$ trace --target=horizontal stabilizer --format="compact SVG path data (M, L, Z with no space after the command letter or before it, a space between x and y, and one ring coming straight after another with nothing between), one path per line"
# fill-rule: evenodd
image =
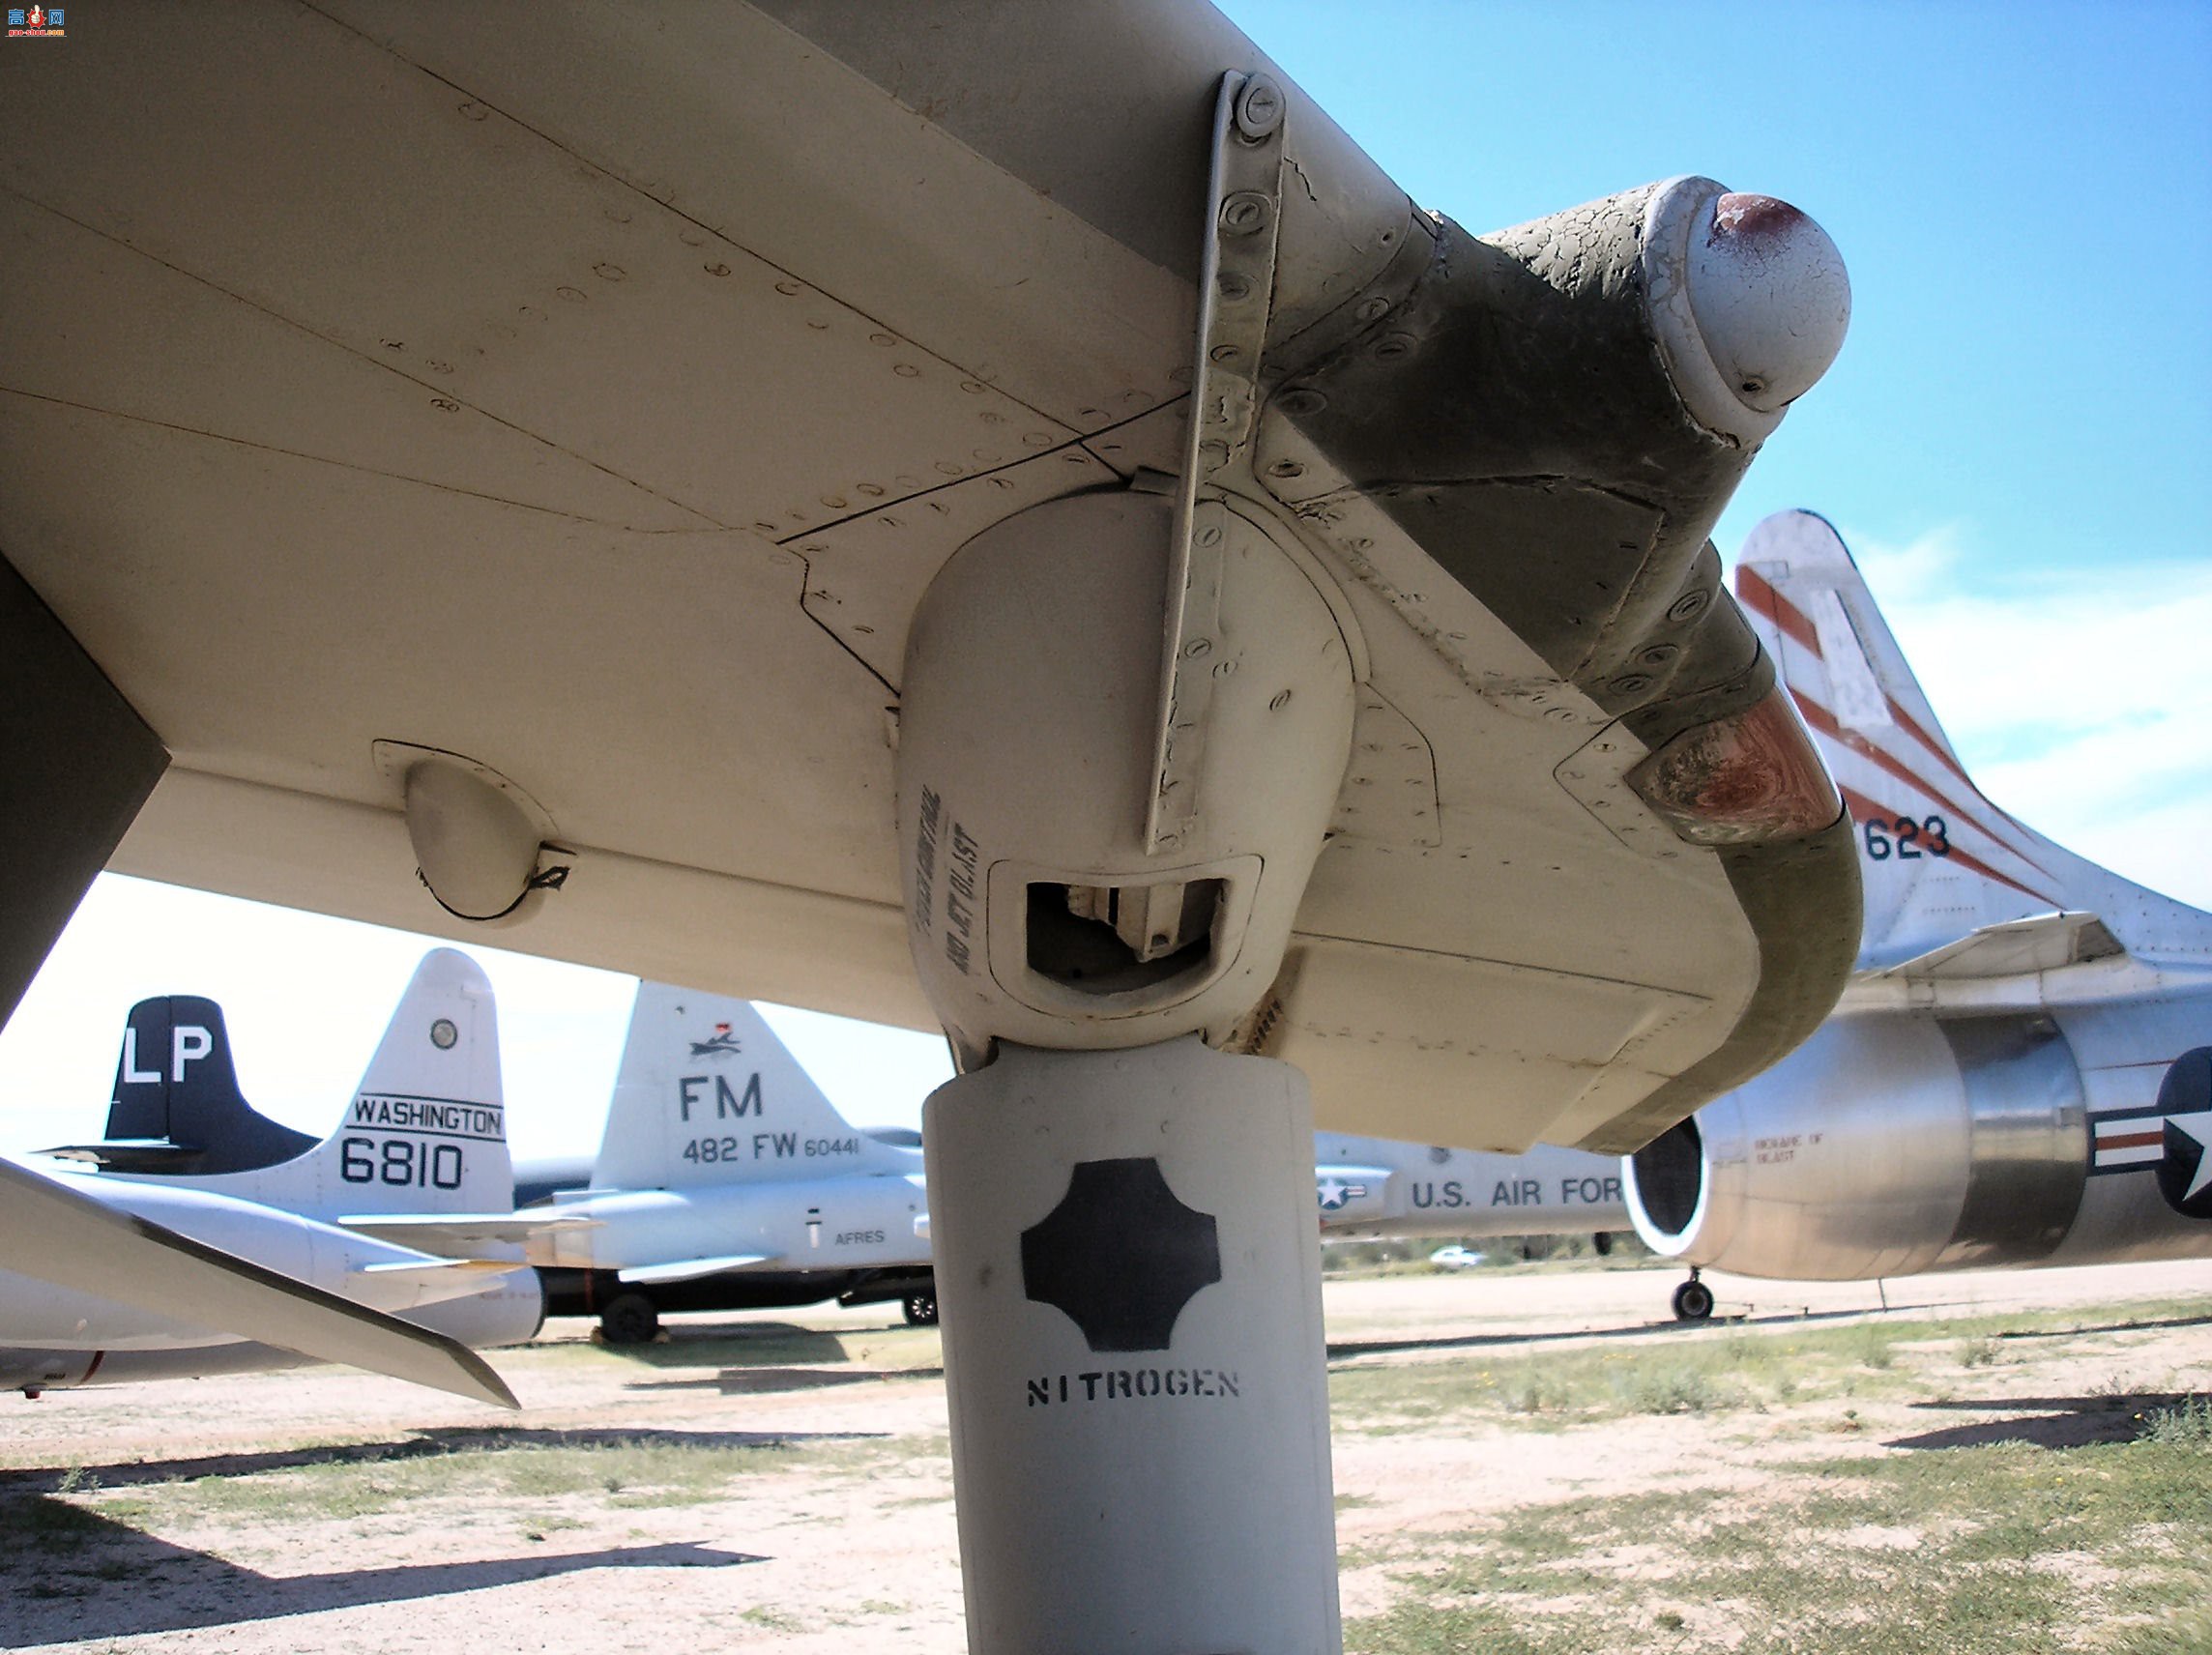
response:
M1913 980L1980 980L2029 975L2121 955L2125 950L2098 915L2082 912L2060 911L1985 925L1952 942L1867 975Z
M206 1151L198 1146L160 1139L156 1140L112 1140L81 1145L62 1146L35 1151L42 1155L57 1159L89 1164L105 1171L129 1174L181 1174L197 1170Z
M171 995L139 1001L129 1013L104 1134L110 1145L166 1148L167 1153L100 1159L101 1166L117 1172L162 1176L201 1176L233 1174L275 1166L311 1150L314 1138L264 1117L244 1099L237 1080L223 1014L218 1002L198 996Z
M315 1359L358 1367L510 1408L518 1406L510 1391L480 1355L455 1341L356 1304L102 1203L15 1162L0 1159L0 1261L25 1275L173 1318L185 1307L192 1322Z
M619 1279L626 1284L648 1285L683 1282L728 1271L747 1268L774 1262L775 1255L735 1255L626 1268L619 1271Z
M429 1253L467 1258L488 1244L526 1245L548 1236L597 1228L602 1221L579 1215L567 1216L496 1214L374 1214L342 1216L332 1221L342 1229Z

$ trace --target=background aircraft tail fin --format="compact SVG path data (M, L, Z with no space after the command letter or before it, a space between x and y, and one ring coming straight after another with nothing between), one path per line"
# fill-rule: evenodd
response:
M489 981L475 961L455 950L438 947L422 960L336 1127L327 1138L288 1161L252 1171L196 1180L201 1186L312 1216L403 1212L505 1212L512 1206L512 1169L507 1143L495 1002Z
M189 1175L222 1174L272 1166L311 1148L314 1138L263 1117L244 1099L237 1080L222 1012L215 1001L178 994L142 1000L129 1012L103 1142L81 1152L120 1171Z
M1749 536L1735 574L1736 595L1837 779L1859 839L1866 910L1860 966L1886 967L1985 925L2067 908L2081 862L1989 801L1966 773L1841 537L1829 523L1809 511L1789 511L1766 518Z
M595 1188L647 1189L872 1173L902 1175L920 1172L920 1154L880 1142L848 1123L748 1002L648 981L639 988L593 1180Z

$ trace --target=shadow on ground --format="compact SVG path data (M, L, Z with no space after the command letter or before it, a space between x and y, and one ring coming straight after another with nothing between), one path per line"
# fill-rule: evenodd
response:
M624 1388L630 1392L695 1390L713 1390L724 1395L750 1395L841 1386L871 1381L888 1381L943 1378L943 1367L900 1369L846 1369L762 1367L725 1369L715 1375L697 1378L639 1380L626 1383Z
M287 1577L266 1575L209 1553L162 1541L62 1500L35 1495L14 1502L8 1616L9 1646L67 1642L255 1622L363 1606L445 1596L596 1569L725 1567L767 1560L764 1556L686 1542L336 1571Z
M1923 1401L1911 1405L1915 1410L1970 1410L1981 1414L2009 1409L2008 1417L1983 1420L1888 1440L1889 1447L1946 1450L2016 1441L2057 1450L2131 1441L2142 1435L2151 1412L2181 1404L2188 1393L2132 1392L2122 1394L2064 1397L1969 1398Z
M1524 1330L1493 1334L1473 1334L1438 1337L1334 1341L1325 1346L1328 1357L1334 1359L1416 1350L1441 1350L1516 1346L1537 1346L1575 1341L1662 1339L1672 1336L1693 1337L1703 1332L1740 1329L1748 1325L1763 1327L1782 1322L1806 1324L1879 1316L1881 1312L1862 1309L1779 1314L1717 1314L1706 1321L1657 1321L1617 1327L1586 1328L1532 1332Z
M1966 1300L1954 1305L1914 1305L1891 1310L1872 1305L1822 1311L1751 1308L1743 1312L1717 1314L1705 1321L1656 1321L1616 1327L1458 1335L1440 1337L1335 1341L1325 1347L1331 1360L1404 1351L1496 1348L1502 1346L1539 1346L1574 1341L1659 1339L1706 1331L1864 1321L1894 1327L1900 1340L1911 1340L1917 1316L1903 1316L1904 1311L1955 1310L1968 1317L1983 1313ZM1999 1341L2068 1340L2098 1334L2189 1328L2212 1324L2212 1315L1996 1332L1991 1336Z
M782 1366L841 1363L850 1359L844 1339L837 1333L782 1322L730 1322L667 1325L658 1339L646 1344L623 1345L593 1341L605 1353L653 1368ZM842 1329L841 1333L881 1336L905 1329Z
M2051 1328L1999 1331L1994 1337L2006 1341L2024 1341L2077 1338L2089 1335L2168 1329L2179 1329L2212 1325L2212 1315L2129 1321Z
M774 1432L632 1430L618 1429L439 1428L393 1439L176 1459L152 1459L107 1464L0 1470L0 1493L48 1494L60 1491L64 1484L113 1488L186 1481L207 1476L238 1476L326 1465L389 1463L452 1454L491 1452L509 1449L671 1447L702 1449L797 1447L814 1443L884 1439L889 1432Z

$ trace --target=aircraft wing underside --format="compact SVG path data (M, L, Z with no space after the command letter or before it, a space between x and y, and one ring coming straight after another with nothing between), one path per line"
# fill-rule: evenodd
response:
M915 10L779 4L653 13L494 5L424 9L341 1L310 8L111 8L60 50L0 66L0 549L169 748L173 762L112 862L119 870L451 936L472 935L416 882L395 753L460 753L519 789L569 875L498 944L710 988L927 1029L900 907L891 775L906 630L922 590L957 547L1016 510L1181 466L1214 85L1266 60L1210 10L1167 4L945 9L944 27L911 31ZM1295 88L1262 393L1298 382L1258 423L1252 481L1234 503L1306 560L1344 634L1358 685L1352 769L1254 1046L1302 1065L1327 1126L1478 1147L1552 1140L1630 1148L1802 1037L1835 999L1858 930L1848 824L1732 842L1686 837L1629 779L1632 769L1692 728L1763 705L1773 675L1724 590L1704 537L1759 436L1714 435L1663 394L1654 363L1572 271L1637 230L1644 198L1575 220L1584 246L1469 234L1419 210ZM1560 335L1565 373L1520 360L1521 336L1481 318L1515 304Z
M159 1315L188 1314L193 1323L322 1360L354 1365L476 1400L515 1408L514 1397L480 1355L454 1340L348 1300L97 1200L20 1163L0 1158L0 1253L11 1268L58 1286Z

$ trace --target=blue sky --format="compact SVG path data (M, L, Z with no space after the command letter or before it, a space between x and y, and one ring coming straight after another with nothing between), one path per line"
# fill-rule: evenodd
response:
M1950 734L1988 794L2065 845L2179 898L2212 908L2212 6L2190 5L1366 4L1233 0L1228 13L1421 203L1479 232L1677 172L1790 198L1829 228L1852 272L1855 316L1840 362L1768 443L1720 529L1726 553L1768 511L1801 505L1828 515L1851 545ZM98 1130L125 1009L143 993L206 992L225 1002L247 1094L280 1117L316 1129L335 1118L424 942L391 933L104 878L0 1041L0 1145ZM626 979L477 948L499 989L516 1143L538 1152L594 1145L627 1010ZM907 1122L946 1069L940 1041L771 1011L771 1018L856 1120Z

